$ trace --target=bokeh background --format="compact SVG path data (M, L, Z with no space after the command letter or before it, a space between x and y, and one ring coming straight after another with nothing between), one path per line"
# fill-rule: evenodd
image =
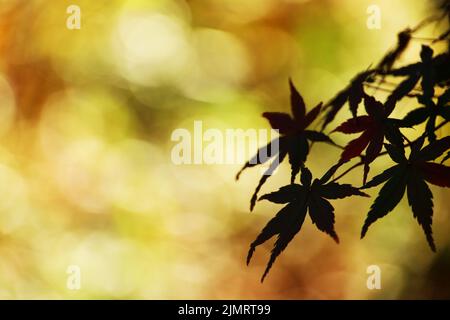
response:
M174 165L171 160L171 133L178 128L193 129L193 120L202 120L205 128L270 128L260 116L262 111L289 111L287 77L292 77L310 107L329 99L357 73L378 62L385 52L395 45L397 32L414 25L432 12L433 1L383 0L89 0L81 1L1 0L0 13L0 298L55 298L216 299L245 298L251 299L450 298L449 190L433 188L435 209L433 228L439 252L432 253L404 198L398 209L373 225L365 240L359 240L359 232L372 200L354 198L336 201L336 229L342 241L339 246L313 226L308 217L301 232L280 257L263 285L259 281L271 249L271 242L259 247L250 267L244 266L248 245L280 206L261 202L250 215L249 200L261 172L257 169L248 170L236 184L233 177L241 165ZM339 150L316 143L307 163L315 175L320 175L339 157ZM370 291L366 286L366 267L375 263L382 268L382 289ZM285 163L261 190L266 193L287 183L290 169ZM382 14L381 30L369 30L366 26L368 5L379 4ZM81 30L66 29L67 7L74 4L81 7ZM68 265L81 267L81 290L69 290L66 285ZM403 64L417 58L421 43L416 41L400 60ZM360 186L361 171L356 170L343 180ZM420 33L426 38L437 34L444 26L434 25ZM380 172L389 162L386 158L373 164L372 173ZM343 145L350 138L335 134L334 139ZM349 114L341 111L335 123L348 118ZM377 188L369 192L376 196Z

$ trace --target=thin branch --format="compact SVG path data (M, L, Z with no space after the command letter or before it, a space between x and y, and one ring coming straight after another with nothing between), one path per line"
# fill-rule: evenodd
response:
M388 89L376 86L371 84L365 83L364 85L370 88L376 89L385 92L392 93L393 91L392 89ZM407 94L406 97L412 98L416 98L421 95L419 94Z
M335 182L346 175L347 174L352 171L356 168L364 164L364 162L362 161L360 162L355 164L351 167L349 168L345 171L333 179L331 182Z
M413 40L422 41L430 42L433 43L437 41L439 38L434 38L422 37L418 37L414 36L410 38Z

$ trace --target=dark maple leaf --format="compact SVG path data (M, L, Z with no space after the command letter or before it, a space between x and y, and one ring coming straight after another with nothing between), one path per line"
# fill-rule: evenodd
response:
M342 108L348 100L350 110L351 110L353 116L356 117L358 107L364 96L364 82L369 79L374 72L373 70L368 70L358 74L351 80L349 85L341 91L327 103L324 107L326 111L322 127L322 131L330 123L335 119L336 115Z
M446 156L442 159L441 164L445 162L449 159L450 159L450 152L448 152Z
M384 138L394 144L402 144L403 140L398 124L398 120L389 118L392 108L381 103L371 96L365 95L364 100L364 104L367 115L357 117L348 120L337 127L334 131L345 133L345 134L362 133L359 137L349 142L341 154L341 162L343 163L348 161L355 157L360 156L363 151L366 150L365 156L363 157L364 163L364 176L363 181L365 182L370 168L369 165L377 158L381 151L383 146Z
M236 181L245 169L264 163L271 159L275 159L270 166L265 172L260 180L252 197L250 209L253 210L255 204L257 199L257 195L262 186L273 173L287 155L291 166L291 181L292 183L299 172L301 167L306 160L310 147L309 142L325 142L333 144L333 142L326 134L316 131L307 129L319 114L322 107L322 103L320 103L310 111L306 113L306 107L302 97L295 87L291 80L289 81L290 89L291 108L293 117L286 113L274 112L266 112L262 115L267 119L273 129L279 130L280 136L276 141L278 144L278 150L274 150L275 140L271 141L269 144L258 150L256 155L249 160L236 175Z
M432 162L450 148L450 136L431 143L423 148L424 137L412 144L409 159L406 158L403 146L398 146L387 144L386 149L392 160L398 163L372 179L372 180L362 187L362 189L374 187L385 182L369 211L361 232L361 239L365 236L371 224L380 218L384 217L396 207L403 197L406 189L408 201L414 215L424 232L430 248L434 251L436 250L432 234L433 198L432 194L426 182L443 187L450 187L450 167Z
M414 96L409 93L413 90L420 79L420 75L418 73L414 73L398 84L396 88L392 91L392 94L388 97L386 101L386 105L391 109L393 109L398 101L402 100L404 97L409 96L411 97Z
M432 56L432 49L426 46L422 47L421 57L422 61L420 62L414 63L388 71L384 73L380 71L381 74L394 76L399 77L417 78L419 75L417 82L422 74L428 72L425 68L431 68L433 73L435 77L434 82L438 85L444 86L447 85L450 77L450 55L448 52L437 55L431 58L429 62L430 52Z
M398 38L396 47L387 53L381 60L377 66L377 69L387 71L391 70L393 65L395 62L407 48L410 42L413 29L408 28L398 33L397 38Z
M426 106L421 107L409 112L401 122L401 127L411 127L422 123L427 121L426 126L426 130L427 136L430 142L436 140L435 127L436 129L436 120L438 116L443 118L448 121L450 121L450 108L448 104L450 100L450 89L447 89L438 99L436 104L432 99L427 100L419 96L419 101Z
M372 80L373 75L380 74L384 77L389 74L399 76L407 76L407 79L400 83L388 99L386 105L391 106L395 106L396 102L400 100L407 95L415 86L419 80L422 74L432 75L434 69L429 66L433 64L432 55L432 50L428 47L424 46L422 50L423 55L422 63L413 64L402 69L398 69L392 72L392 68L394 63L406 49L410 41L412 32L418 28L414 29L407 28L398 34L398 41L396 47L385 55L374 70L369 70L357 74L346 88L338 93L325 107L327 111L322 129L324 129L329 123L333 121L336 115L346 102L349 101L349 106L353 116L357 117L357 109L364 96L364 82ZM428 51L431 50L431 59L428 59Z
M406 77L404 81L399 84L388 99L387 104L393 106L400 100L409 94L415 87L417 83L421 80L422 93L419 100L423 105L431 104L434 96L434 86L447 83L450 75L449 71L450 65L450 57L448 53L433 57L433 50L428 46L422 44L422 49L420 54L421 58L421 62L412 64L386 72L386 74L397 76Z
M434 86L436 82L436 75L433 57L433 51L430 47L423 45L420 55L421 57L421 62L399 69L397 71L396 75L406 76L406 79L401 82L393 91L386 101L386 106L391 109L395 108L396 103L405 97L413 90L420 79L422 79L421 84L423 93L420 98L424 101L430 101L434 95Z
M336 170L338 166L334 166L320 179L315 179L312 183L312 176L310 171L305 167L302 168L301 177L301 184L292 184L282 187L277 191L262 196L259 200L267 200L274 203L283 204L287 204L267 224L262 231L251 245L249 251L247 259L248 265L256 248L274 236L278 236L272 251L271 256L261 280L263 282L276 259L300 230L308 211L312 221L320 231L328 233L338 244L339 240L334 228L334 208L328 200L333 199L340 199L354 195L363 196L368 196L357 188L347 184L339 184L335 182L331 182L327 183L329 179Z
M433 67L433 51L430 47L423 45L422 49L420 54L422 62L420 70L422 77L421 85L423 93L421 97L424 101L431 101L434 96L434 88L436 81L436 77L435 70Z

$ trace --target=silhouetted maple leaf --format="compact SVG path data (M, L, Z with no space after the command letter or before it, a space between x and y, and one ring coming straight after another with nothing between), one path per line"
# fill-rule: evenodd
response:
M447 88L450 84L450 53L445 53L447 54L442 54L433 59L434 61L433 65L435 70L436 82L437 85L443 87L447 86Z
M339 239L334 229L334 208L327 199L340 199L354 195L368 196L356 188L348 184L339 184L335 182L331 182L327 183L337 167L333 166L321 179L315 179L312 183L312 173L304 166L301 171L301 184L292 184L282 187L277 191L262 196L259 200L269 200L270 202L287 205L280 210L274 218L270 220L250 247L247 259L248 265L256 248L274 236L278 234L271 256L261 280L263 281L276 259L300 230L309 209L309 217L319 230L328 234L338 243Z
M441 164L448 160L449 158L450 160L450 152L448 152L446 156L442 159Z
M391 99L398 101L407 95L415 86L419 81L422 78L421 84L423 93L422 96L422 100L429 100L433 98L434 92L434 85L447 85L450 75L450 55L447 53L441 54L433 57L433 50L428 46L422 44L422 49L420 54L421 58L421 62L415 63L389 71L385 73L393 76L402 77L407 77L396 89L391 96Z
M255 204L257 199L257 195L261 187L284 159L288 155L291 166L291 182L293 182L301 167L306 160L309 150L309 145L308 141L333 143L331 139L326 135L320 132L306 129L316 119L320 112L323 103L319 104L307 113L304 100L291 81L289 80L291 96L291 106L293 117L286 113L274 112L266 112L262 115L267 119L273 129L279 130L280 135L277 139L279 150L273 150L274 141L259 149L256 155L250 159L236 175L236 180L239 179L240 174L247 168L255 166L266 162L270 160L269 154L275 159L260 180L252 197L250 209L253 210ZM268 150L277 152L276 156L268 152Z
M444 86L448 85L450 77L450 53L448 52L442 53L433 57L433 50L427 46L422 46L421 59L423 61L414 63L390 70L382 71L384 70L379 70L378 72L383 75L388 75L396 77L408 77L405 81L409 80L411 84L414 80L412 79L417 79L416 84L423 73L428 73L427 68L432 70L432 74L434 74L434 81L437 85Z
M422 100L430 100L434 95L434 85L436 81L436 75L433 57L433 51L430 47L423 45L420 55L421 57L421 62L410 65L393 71L393 74L397 76L406 76L406 79L399 84L388 98L386 104L393 108L395 104L409 94L413 90L420 79L422 79L421 84L423 93L422 96Z
M422 123L427 121L426 127L426 131L428 138L430 142L436 140L435 127L436 129L436 120L437 116L441 116L446 120L450 121L450 107L447 106L450 100L450 89L447 89L438 99L436 104L432 99L425 101L419 96L419 101L426 105L425 106L414 110L408 113L405 117L401 122L401 126L406 127L411 127Z
M432 162L450 148L450 136L431 143L423 148L424 137L422 137L411 145L411 152L408 160L405 156L404 147L387 144L385 146L390 156L397 164L374 177L372 180L362 187L362 189L374 187L386 181L379 194L371 206L361 232L361 238L364 237L370 225L378 219L383 217L395 208L402 198L406 189L409 204L412 209L414 216L422 227L430 247L434 251L436 250L432 234L433 196L426 182L443 187L450 187L450 167Z
M331 122L333 121L336 115L347 101L349 102L350 111L352 112L353 117L357 117L357 109L364 96L364 82L371 80L371 77L379 73L384 76L390 73L394 63L406 49L411 39L411 35L414 30L407 28L398 34L398 39L397 46L383 57L374 70L369 70L357 74L346 88L338 93L325 107L327 111L322 128L323 129ZM392 101L388 101L393 104L408 94L414 87L421 77L418 71L422 70L419 65L415 65L407 70L403 70L402 76L408 76L408 78L399 85L390 97Z
M351 81L349 85L341 91L328 103L323 107L326 111L325 118L322 126L322 130L331 122L333 121L336 115L342 108L348 100L350 110L351 110L353 116L356 117L358 107L364 96L364 89L363 85L366 80L372 75L374 71L369 70L360 73L355 76Z
M389 105L384 105L371 96L365 95L364 100L364 104L367 115L357 117L348 120L337 127L334 131L345 133L345 134L362 133L359 137L349 142L341 154L341 162L346 162L355 157L360 156L362 152L366 149L366 153L363 158L364 162L364 176L363 181L365 183L370 167L370 163L374 161L380 153L382 149L384 138L394 144L402 144L403 139L398 127L398 120L389 118L393 108Z
M423 93L421 97L422 101L431 101L434 96L434 88L436 81L436 77L435 70L433 66L433 56L434 52L430 47L423 45L420 55L422 60L421 69L422 78L421 85Z
M397 38L398 38L396 47L387 53L381 60L377 66L377 70L378 69L386 71L391 70L394 63L401 55L405 50L410 42L413 29L408 28L398 33Z

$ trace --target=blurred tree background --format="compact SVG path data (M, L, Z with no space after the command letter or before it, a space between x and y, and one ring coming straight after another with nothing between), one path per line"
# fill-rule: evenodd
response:
M193 120L202 120L205 128L269 128L260 115L262 111L286 111L289 107L288 76L293 78L309 106L328 100L358 72L377 62L396 42L398 32L421 21L434 10L433 1L343 0L81 0L49 2L42 0L0 0L0 240L0 298L130 298L151 299L282 298L337 299L360 298L450 298L450 250L448 189L433 188L435 211L433 229L439 252L431 253L404 199L396 211L372 227L371 236L359 241L360 228L371 202L359 197L336 202L336 226L342 242L338 246L308 224L280 258L263 286L258 281L271 245L261 248L250 268L244 267L248 245L277 207L272 204L260 204L253 214L248 213L248 201L260 172L252 169L236 184L233 177L241 165L174 165L171 161L171 132L178 128L193 129ZM308 167L318 176L338 158L341 150L316 145L310 155ZM382 290L368 291L366 267L375 263L382 268ZM382 12L381 29L372 30L366 27L368 5L377 4ZM67 7L74 4L81 8L81 30L66 29ZM67 266L81 267L81 290L67 289ZM290 173L287 164L263 187L268 192L286 183ZM422 44L414 41L400 61L405 64L417 59ZM447 26L432 25L421 31L421 36L433 38ZM345 181L359 185L361 172L355 170ZM372 170L379 173L389 160L374 162ZM350 112L340 112L336 124L350 117ZM350 139L336 134L336 142L343 144ZM449 135L442 129L437 136Z

